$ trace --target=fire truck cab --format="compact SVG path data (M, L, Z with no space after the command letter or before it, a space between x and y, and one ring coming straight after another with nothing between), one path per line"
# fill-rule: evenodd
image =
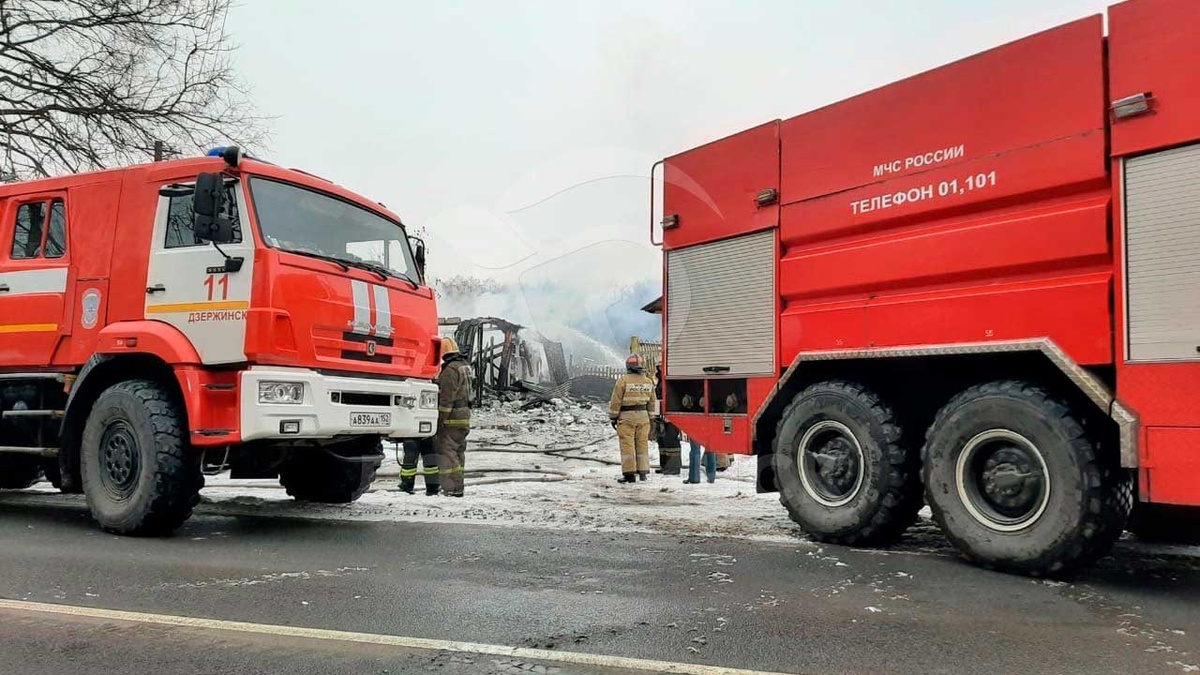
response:
M215 149L208 156L0 186L0 488L25 488L44 475L64 492L83 492L94 517L105 529L130 535L171 532L191 514L206 474L228 469L234 477L277 477L293 497L314 502L350 502L366 491L382 458L381 442L431 436L436 426L438 351L436 307L432 290L424 282L424 246L408 236L400 219L385 207L312 175L247 158L235 147Z

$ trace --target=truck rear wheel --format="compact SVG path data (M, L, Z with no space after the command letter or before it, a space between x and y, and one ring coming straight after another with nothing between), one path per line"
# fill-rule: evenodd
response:
M1037 387L1016 380L980 384L959 394L940 410L926 436L924 473L928 501L941 530L967 557L985 567L1035 576L1063 574L1106 554L1121 533L1130 508L1132 484L1128 473L1099 459L1096 442L1087 435L1080 419L1064 404Z
M81 462L83 488L92 515L105 530L126 535L161 535L170 533L187 519L198 502L203 480L198 460L190 451L183 413L168 391L154 381L132 380L116 384L101 393L89 414L82 437Z
M922 505L917 456L902 445L902 429L893 412L876 395L858 384L831 380L807 387L786 409L778 425L775 442L776 479L782 502L791 516L814 540L847 545L876 546L894 543L915 520Z
M280 468L280 482L290 496L300 501L333 504L351 503L361 497L372 483L383 458L382 443L378 437L362 437L324 448L298 448L291 451Z
M37 457L17 455L0 456L0 489L24 489L32 486L40 480L42 474L40 461Z

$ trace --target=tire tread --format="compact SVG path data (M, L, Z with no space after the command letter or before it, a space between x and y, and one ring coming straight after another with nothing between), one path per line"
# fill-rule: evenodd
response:
M190 517L194 508L199 502L199 491L203 484L203 478L197 462L190 457L190 445L187 440L186 426L174 397L159 384L150 380L126 380L113 385L97 399L96 407L111 393L127 394L138 400L147 412L155 441L154 460L154 480L150 494L132 522L103 526L106 530L121 534L137 536L161 536L171 533Z
M984 568L1036 576L1053 576L1064 575L1105 555L1120 536L1132 502L1132 480L1118 467L1108 466L1097 456L1096 443L1065 402L1053 396L1040 386L1017 380L1000 380L972 386L956 395L939 410L926 434L926 443L921 455L924 459L924 484L929 487L933 467L928 458L931 441L947 423L949 417L962 407L981 399L996 397L1019 401L1043 410L1045 416L1066 431L1070 448L1083 473L1082 487L1084 503L1093 506L1083 509L1083 516L1063 545L1040 556L1020 563L1004 563L982 559L970 553L970 542L949 529L943 512L936 506L934 494L927 495L935 522L948 539L969 559Z
M887 546L899 540L905 531L917 521L923 504L923 492L920 481L920 456L905 450L905 435L893 411L875 394L859 384L842 380L830 380L816 383L803 390L785 409L776 427L776 440L783 438L783 427L808 397L816 393L830 393L853 401L867 410L873 422L881 427L886 444L883 451L890 475L888 492L880 500L881 505L866 525L849 532L824 534L808 532L809 537L819 542L850 546L867 547ZM780 500L794 522L804 524L797 505L788 500L782 490Z

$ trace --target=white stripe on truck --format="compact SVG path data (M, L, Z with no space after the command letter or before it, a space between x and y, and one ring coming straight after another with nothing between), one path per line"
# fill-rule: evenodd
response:
M66 289L68 272L66 267L0 273L0 285L8 287L8 291L0 293L0 297L10 297L14 295L44 293L65 293Z
M371 312L369 290L365 282L351 279L352 297L354 309L352 332L366 335L371 333Z
M375 304L375 334L382 338L387 338L391 337L393 330L389 294L389 289L383 286L373 285Z

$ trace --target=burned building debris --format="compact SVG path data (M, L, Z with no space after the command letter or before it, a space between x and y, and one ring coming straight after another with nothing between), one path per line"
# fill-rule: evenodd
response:
M445 318L438 320L444 333L452 334L474 369L475 375L475 405L482 403L485 392L498 394L523 392L529 395L532 403L571 396L573 376L562 344L545 338L533 330L498 317L478 317L474 318Z

